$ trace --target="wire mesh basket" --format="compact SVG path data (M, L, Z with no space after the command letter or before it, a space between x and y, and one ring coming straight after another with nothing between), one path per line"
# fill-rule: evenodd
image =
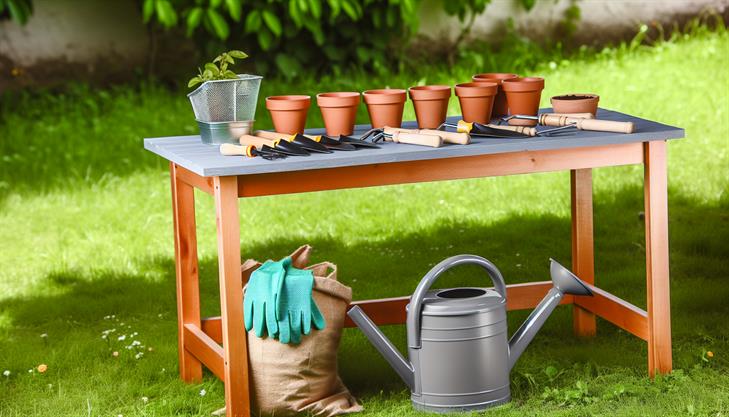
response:
M240 121L254 121L259 90L262 77L256 75L240 74L237 79L207 81L188 95L194 111L195 117L198 121L209 122Z

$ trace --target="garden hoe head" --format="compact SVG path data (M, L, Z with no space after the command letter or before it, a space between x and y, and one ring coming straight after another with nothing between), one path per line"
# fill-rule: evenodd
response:
M309 135L308 138L318 143L324 145L328 149L332 150L347 151L354 151L358 149L354 145L342 142L331 137L326 135Z
M240 144L246 146L251 145L261 150L265 146L266 146L281 154L289 156L308 156L309 152L297 144L280 139L273 140L251 135L242 135L239 139Z
M339 137L339 142L350 144L356 147L367 148L379 149L380 147L379 145L349 136L343 135Z
M257 131L254 135L271 140L282 140L299 146L309 152L324 153L331 153L334 152L325 146L301 134L293 134L293 135L267 131Z

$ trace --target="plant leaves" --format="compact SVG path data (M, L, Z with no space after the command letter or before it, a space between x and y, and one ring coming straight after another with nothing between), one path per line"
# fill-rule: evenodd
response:
M195 30L201 23L204 11L201 7L196 7L191 10L187 16L186 22L186 26L187 36L190 37Z
M205 71L205 72L209 71L214 75L212 76L216 76L220 74L220 70L215 64L211 63L207 63L204 65Z
M247 15L245 25L245 29L246 33L256 32L261 28L262 22L261 13L257 10L253 10Z
M298 29L301 27L303 22L303 18L301 10L299 9L297 0L289 0L288 12L290 17Z
M235 22L240 22L242 15L242 5L241 0L226 0L226 4L229 13L231 17Z
M311 11L311 15L317 20L321 18L322 10L321 0L310 0L308 1L309 5L309 10Z
M222 1L223 0L210 0L210 7L215 9L219 7L221 5Z
M143 22L147 24L150 20L154 12L155 8L155 0L145 0L143 6Z
M208 8L206 14L208 21L213 28L217 36L222 40L226 39L229 35L230 30L228 25L222 15L212 8Z
M271 47L273 40L273 36L269 30L260 30L258 33L258 38L259 46L265 51L266 51Z
M197 76L189 80L187 87L190 88L198 84L202 83L202 81L201 77Z
M156 10L158 19L161 24L167 28L171 28L177 24L177 14L170 2L167 0L156 0Z
M244 59L248 57L248 56L245 52L238 50L232 50L228 52L229 55L237 59Z
M281 23L277 16L271 11L266 9L267 10L263 10L263 19L267 26L276 37L280 37L282 34L282 28Z

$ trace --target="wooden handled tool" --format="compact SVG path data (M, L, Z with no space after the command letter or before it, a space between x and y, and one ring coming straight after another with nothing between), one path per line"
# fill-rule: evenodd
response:
M489 124L485 126L487 126L494 129L498 129L511 131L515 132L532 137L537 136L537 130L533 127L521 126L501 125Z
M448 143L465 145L470 143L470 137L467 133L459 132L450 132L442 130L428 129L414 129L394 128L386 127L384 133L391 134L397 131L406 133L410 133L430 135L439 136L444 143Z
M254 133L254 135L259 137L268 139L272 140L283 139L288 141L292 141L296 135L285 134L271 131L259 130Z
M261 151L252 145L237 145L229 143L224 144L221 144L219 150L222 155L229 156L242 156L250 158L257 157L257 156L268 160L273 160L286 157L285 156L277 153L271 148L263 144Z
M250 145L260 149L263 145L267 145L271 147L275 148L279 138L275 139L267 139L259 136L247 135L242 135L239 139L239 143L246 146Z
M441 147L443 143L443 140L440 136L420 133L413 133L406 131L401 131L396 128L385 127L385 128L381 130L381 135L385 137L386 139L397 143L401 143L425 146L434 147Z
M596 117L591 113L548 113L548 115L555 116L562 116L576 118L590 119L594 119Z
M634 133L634 124L631 122L621 122L604 120L575 118L571 117L548 115L550 114L543 114L539 116L539 123L546 126L561 126L572 125L581 130L621 133Z

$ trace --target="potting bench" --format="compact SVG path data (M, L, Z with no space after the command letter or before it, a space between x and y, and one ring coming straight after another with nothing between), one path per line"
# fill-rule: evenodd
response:
M224 381L227 416L248 416L250 412L246 334L244 328L238 198L385 185L569 170L571 174L572 270L585 281L594 285L592 168L633 164L644 165L647 311L592 285L594 297L565 296L562 304L573 304L575 335L592 337L596 332L595 316L599 316L648 342L648 374L671 372L672 367L669 285L666 141L685 136L681 129L600 108L598 118L634 122L637 130L632 135L582 131L553 137L517 139L475 139L471 145L449 145L439 148L387 143L382 148L287 158L279 161L221 156L215 146L202 145L198 136L145 139L145 148L169 160L172 191L176 265L180 378L189 382L201 380L203 364ZM194 188L214 196L216 210L221 316L201 319L200 314ZM407 297L356 301L377 324L404 324ZM552 285L549 281L508 285L508 310L534 308ZM369 126L357 126L357 132L364 132Z

